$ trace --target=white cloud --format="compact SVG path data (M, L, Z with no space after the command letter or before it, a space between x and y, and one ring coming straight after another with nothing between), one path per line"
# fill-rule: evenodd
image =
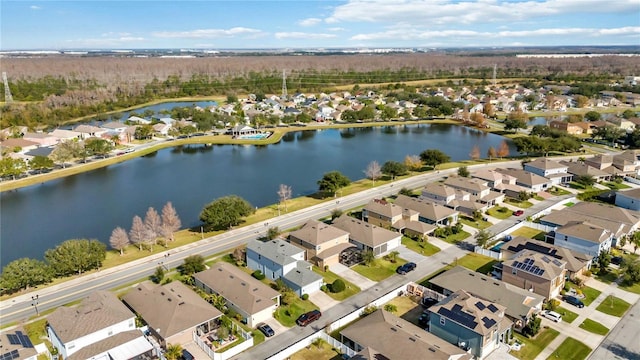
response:
M31 4L30 9L35 10L40 10L43 8L41 7L36 5L32 5Z
M340 27L332 27L327 29L328 31L337 32L345 31L347 29Z
M66 43L71 47L102 47L123 46L131 44L139 43L146 40L144 37L124 36L120 37L113 37L91 38L83 38L79 39L67 40Z
M305 19L298 21L298 25L306 27L313 26L314 26L322 22L322 20L318 18L309 18Z
M236 27L228 29L201 29L186 31L168 31L152 32L153 37L166 38L224 38L241 36L248 37L255 37L263 34L262 30L242 27Z
M277 32L274 36L278 39L328 39L335 38L338 36L334 34L313 33L295 32Z

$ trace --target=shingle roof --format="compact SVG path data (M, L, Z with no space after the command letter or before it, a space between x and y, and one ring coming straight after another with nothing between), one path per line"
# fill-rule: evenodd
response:
M354 218L345 214L333 221L333 226L349 233L349 238L352 240L372 248L374 248L393 240L401 237L400 233L392 231L386 229Z
M486 336L492 333L492 331L500 329L503 321L509 321L504 318L505 308L504 306L476 297L463 290L457 290L446 298L430 308L429 311L435 313L468 329L478 334Z
M510 259L503 262L503 267L514 268L540 278L547 280L552 280L563 274L565 268L566 262L562 260L551 257L532 250L524 249L517 253Z
M305 286L316 282L323 279L323 277L306 267L310 264L305 261L299 261L300 264L294 269L288 272L284 275L284 279L300 287L304 287Z
M558 169L562 169L567 167L567 166L556 161L545 157L546 158L538 158L532 161L525 163L525 166L532 167L538 169L545 170Z
M75 307L59 307L51 314L47 318L50 325L54 330L60 340L66 343L124 321L130 319L135 318L135 314L124 305L113 293L106 291L97 291L92 293L81 301L79 305Z
M304 250L281 239L276 239L264 242L259 240L254 239L247 242L247 249L254 252L279 265L284 265L292 263L297 261L291 257L304 252Z
M542 221L560 226L565 225L573 221L588 221L593 224L609 230L617 237L617 236L627 232L640 221L640 213L606 204L589 202L580 202L571 207L568 207L561 210L555 211L541 218Z
M567 173L578 176L587 175L598 177L602 177L610 174L595 167L589 165L585 163L574 162L568 163L569 162L564 162L568 167Z
M27 335L27 333L22 326L18 325L17 327L12 327L10 331L6 329L0 332L0 343L2 346L0 350L0 355L2 355L9 352L18 351L19 359L24 359L32 357L37 355L37 350L33 347L26 347L21 343L15 344L10 341L8 335L10 334L15 336L18 332L22 332L23 335Z
M610 231L602 227L586 221L574 221L556 229L556 233L575 237L589 241L593 243L601 243L611 238L612 235Z
M399 216L405 215L409 217L416 212L412 210L404 208L396 204L380 199L373 199L363 208L367 211L373 213L382 215L387 217L392 218Z
M458 214L458 212L449 208L426 200L413 198L403 195L398 195L395 203L399 205L419 212L422 217L434 221L440 221L454 215Z
M33 146L39 146L40 144L36 142L19 138L10 138L0 142L0 145L6 148L10 148L21 147L21 148Z
M207 286L243 311L249 314L254 314L270 307L274 305L275 301L273 300L279 297L280 293L272 289L235 266L224 262L220 262L207 270L194 274L194 278Z
M153 348L151 344L143 337L144 335L139 329L122 332L108 337L102 340L82 348L68 357L67 360L81 360L90 359L94 356L115 348L115 347L129 343L139 338L143 338L147 342L146 347L147 351Z
M495 169L497 171L516 177L518 183L524 184L531 187L537 185L550 183L550 180L544 177L519 169L510 168L506 169Z
M165 339L198 325L221 316L221 312L201 298L200 296L177 280L162 286L146 281L136 286L123 297L123 301L144 319L146 323Z
M313 245L320 245L327 242L349 234L349 233L335 227L316 220L310 220L305 223L301 229L291 232L290 236L300 239Z
M483 180L476 178L468 178L452 176L445 180L445 185L456 188L466 191L471 192L481 192L490 188L485 185Z
M619 191L618 190L617 195L622 195L626 197L636 199L640 199L640 188L636 188L632 189L623 191Z
M431 194L442 197L447 198L450 196L455 196L456 191L452 188L441 183L430 183L426 185L425 185L422 191Z

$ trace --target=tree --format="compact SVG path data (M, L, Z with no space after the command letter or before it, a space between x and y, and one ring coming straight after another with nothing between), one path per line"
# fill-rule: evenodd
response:
M2 272L0 275L0 288L5 292L11 293L43 284L49 283L53 276L46 263L39 260L27 258L20 258L9 263L2 268Z
M30 168L38 172L42 172L44 170L48 170L53 168L54 164L53 160L49 159L50 158L43 156L37 155L33 157L34 158L30 161L29 166Z
M339 293L345 290L346 288L346 286L343 280L338 278L331 284L330 289L332 293Z
M285 212L289 210L287 208L286 200L290 199L292 195L292 187L284 184L280 184L279 189L277 193L279 197L280 202L284 204L285 208Z
M488 102L484 103L483 109L483 113L489 118L493 118L495 115L495 111L492 104L491 103L487 101Z
M575 181L579 184L580 184L586 187L593 185L596 182L594 177L590 175L581 175L577 177Z
M589 102L589 98L583 95L576 95L574 98L576 102L576 107L580 108L584 108L588 103Z
M243 250L244 249L239 247L235 249L232 254L233 259L237 262L243 262L243 263L247 260L245 259L246 255L246 252Z
M470 119L477 127L481 128L485 127L486 121L485 117L484 116L481 112L474 112L470 115Z
M155 270L153 275L152 276L152 281L158 284L162 282L165 276L165 271L163 267L162 266L158 266Z
M146 124L144 125L140 125L136 127L134 134L135 139L142 140L151 138L153 133L153 129L151 125L150 124Z
M509 156L510 151L507 143L506 140L503 140L500 145L497 151L497 155L501 158L503 158Z
M99 268L106 257L106 245L99 241L94 239L90 240L86 239L72 239L63 242L54 249L50 249L45 252L45 259L49 265L53 274L60 277L76 274L80 274L86 271Z
M372 250L365 250L362 254L362 258L365 265L367 266L371 265L374 261L375 260L375 256Z
M393 313L397 312L397 306L393 304L385 304L383 308L384 310L388 312Z
M162 235L166 238L172 241L174 240L174 233L180 229L181 225L181 221L176 211L171 202L167 202L162 210Z
M107 140L98 138L90 138L84 141L84 147L90 156L91 155L101 156L104 157L115 148L112 143Z
M622 113L622 117L625 119L629 119L635 117L636 117L636 112L634 110L628 109Z
M431 166L435 169L437 165L445 163L450 161L450 157L446 154L439 150L435 149L427 149L420 154L420 158L427 166Z
M481 155L480 150L478 145L475 145L472 149L469 155L471 159L476 160L478 160L479 159Z
M520 129L526 129L527 127L526 116L525 114L525 119L521 119L516 117L512 117L513 112L509 116L509 118L504 121L504 128L506 131L513 130L516 132Z
M613 125L607 125L605 126L596 128L591 135L592 138L600 138L607 141L614 143L619 139L626 135L625 130Z
M179 344L168 344L166 350L164 354L167 360L177 360L181 358L183 349L181 345Z
M393 251L388 254L389 261L392 263L394 263L396 262L398 257L400 253L397 251Z
M422 165L422 161L421 161L419 156L417 155L407 155L404 160L404 163L408 170L415 171L417 171L421 169Z
M159 214L153 207L149 207L145 215L144 224L148 232L148 236L147 240L150 246L156 243L157 238L161 236L163 232L162 227L162 221Z
M640 261L629 261L625 266L623 280L627 285L632 285L640 282Z
M119 251L121 256L123 255L125 247L130 244L130 241L126 231L120 227L116 227L112 232L109 242L110 246L114 249Z
M272 240L279 236L281 232L280 231L278 227L277 226L275 227L269 227L268 231L267 229L267 234L266 236L268 240Z
M528 337L533 337L538 333L540 329L541 319L537 317L537 314L533 314L531 318L527 323L523 329L523 334Z
M470 173L467 167L468 166L462 166L458 168L457 174L462 177L469 177L470 175Z
M634 248L634 254L635 254L638 248L639 246L640 248L640 231L637 231L633 233L633 235L631 239L631 243L633 244Z
M26 162L22 159L16 159L9 157L5 157L0 160L0 177L11 177L15 180L16 176L18 176L26 172L27 168Z
M320 192L331 193L336 197L338 189L348 186L351 182L351 180L338 171L333 171L324 174L322 179L317 182Z
M497 157L497 152L495 148L491 146L487 151L487 156L491 162L492 159Z
M383 164L382 168L382 172L386 175L391 176L392 180L395 180L396 176L401 176L407 173L407 169L405 165L402 163L395 161L388 161Z
M379 178L382 174L382 172L379 163L376 161L372 161L367 167L365 171L364 170L366 177L372 180L372 186L375 185L375 180Z
M51 152L50 157L53 161L61 164L64 169L67 162L73 159L78 155L81 150L81 145L76 141L63 141L56 146L55 149Z
M476 241L477 245L484 248L492 237L494 236L491 232L484 229L480 230L474 237Z
M608 252L602 251L598 256L597 261L599 270L599 274L603 275L607 273L607 268L611 261L611 256Z
M181 275L191 275L202 271L206 269L204 258L200 255L192 255L185 258L183 263L178 269Z
M138 245L140 251L142 250L142 246L145 242L147 238L148 234L145 226L141 218L136 215L133 219L132 226L129 232L129 237L132 244Z
M590 111L584 114L585 121L597 121L601 119L601 115L599 112L595 111Z
M200 214L200 219L208 229L219 230L224 230L241 223L243 217L245 217L251 214L255 211L252 205L241 197L234 195L230 195L215 200L204 207Z

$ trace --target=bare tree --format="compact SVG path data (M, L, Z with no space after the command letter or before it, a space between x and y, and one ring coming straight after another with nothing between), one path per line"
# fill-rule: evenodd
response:
M471 151L469 155L473 160L478 160L480 157L481 156L479 146L477 145L475 145Z
M163 236L173 241L174 239L174 233L181 228L181 221L176 211L171 202L167 202L162 210L162 232Z
M140 251L142 250L142 246L145 241L147 237L147 230L141 218L137 214L133 219L132 226L129 232L129 236L131 243L138 245Z
M284 184L280 184L279 189L277 193L279 197L281 203L283 203L285 207L285 211L287 211L287 207L286 200L290 199L292 195L292 187Z
M494 158L498 157L497 156L497 152L495 148L491 146L487 151L487 156L488 156L490 161Z
M109 242L111 247L119 251L121 256L123 255L125 247L130 244L130 241L126 231L120 227L116 227L112 232Z
M365 171L365 175L372 180L372 186L375 185L375 180L381 177L382 173L381 168L378 162L376 161L372 161L367 167Z
M502 141L497 151L497 155L501 158L508 157L510 152L509 147L506 141Z
M156 243L156 239L162 235L162 221L157 211L153 207L149 207L147 211L145 216L144 223L146 227L149 234L149 241Z

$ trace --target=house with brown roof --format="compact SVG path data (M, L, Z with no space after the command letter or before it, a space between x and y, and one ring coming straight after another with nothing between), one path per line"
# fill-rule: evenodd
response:
M258 323L263 322L271 318L273 313L280 304L280 293L271 288L235 266L225 262L221 262L216 264L211 268L193 275L195 282L195 286L203 290L209 294L217 294L225 298L227 306L233 309L241 316L248 326L255 327Z
M503 262L502 281L543 296L548 300L558 295L563 288L565 283L566 267L566 261L560 260L540 253L535 251L524 249L517 253L510 259Z
M135 314L124 305L114 294L107 291L97 291L84 298L78 306L72 307L59 307L47 317L47 332L50 341L64 359L88 359L101 354L106 355L110 353L123 353L132 358L144 354L149 354L153 347L145 338L143 333L136 328Z
M471 173L471 177L480 179L486 182L487 186L491 187L495 191L505 194L506 197L518 198L519 194L524 191L529 191L529 189L516 184L517 178L513 176L493 170L481 169Z
M321 268L325 266L339 263L341 252L355 246L349 242L349 233L343 230L316 220L309 220L298 230L291 232L288 240L290 243L305 249L305 259L315 264Z
M554 160L545 157L543 158L538 158L524 164L524 170L549 179L553 185L557 185L570 182L573 176L568 173L568 166Z
M513 323L505 315L505 307L501 305L476 297L463 290L458 290L429 309L429 323L428 328L429 332L452 344L470 352L477 359L483 359L499 347L501 343L508 343Z
M101 137L103 133L105 133L109 130L94 126L85 124L82 124L77 126L72 130L74 131L81 134L80 137L82 139L86 139L92 137Z
M37 360L38 354L31 340L22 326L12 327L12 330L5 330L0 332L0 359L7 360L19 359L26 360Z
M572 221L555 230L554 244L593 258L598 257L601 252L608 252L612 246L613 242L613 233L609 230L588 221Z
M218 318L222 316L221 312L203 299L196 293L180 282L176 281L163 285L158 285L148 281L144 281L136 286L122 297L123 302L143 319L148 326L150 334L159 342L162 347L166 348L167 344L184 344L192 341L193 333L206 334L218 327Z
M20 138L9 138L3 141L0 141L0 145L1 147L10 151L19 150L15 152L24 153L37 148L41 145L37 142Z
M554 120L549 123L549 127L552 129L564 132L571 135L589 134L593 133L588 123L584 122L570 123L566 121L558 120Z
M332 225L337 228L345 231L349 233L349 241L362 251L372 251L375 256L383 255L399 247L401 243L402 234L398 232L389 230L352 217L345 214L333 221Z
M362 215L363 220L371 224L382 227L395 229L410 237L424 238L433 232L437 227L419 221L419 213L414 210L402 207L396 204L387 201L383 199L373 199L363 208Z
M581 176L591 176L597 182L604 181L608 181L612 179L613 175L610 173L589 165L585 162L579 162L561 161L561 163L567 166L567 172L573 177L572 180L577 178Z
M25 140L32 141L37 143L41 146L46 147L55 145L59 142L58 138L47 133L37 133L27 132L21 137Z
M516 178L516 184L529 190L530 191L537 192L545 190L552 186L552 181L542 176L524 170L512 168L507 168L505 169L499 168L495 170L504 174L512 176Z
M458 218L459 212L448 207L434 203L434 202L423 199L414 198L399 194L395 200L395 204L405 208L419 212L419 221L433 225L441 225L445 226L455 224Z
M358 352L352 359L372 359L381 360L385 359L402 360L428 359L433 360L469 360L473 357L460 348L451 344L405 320L381 309L362 318L340 331L341 342Z

